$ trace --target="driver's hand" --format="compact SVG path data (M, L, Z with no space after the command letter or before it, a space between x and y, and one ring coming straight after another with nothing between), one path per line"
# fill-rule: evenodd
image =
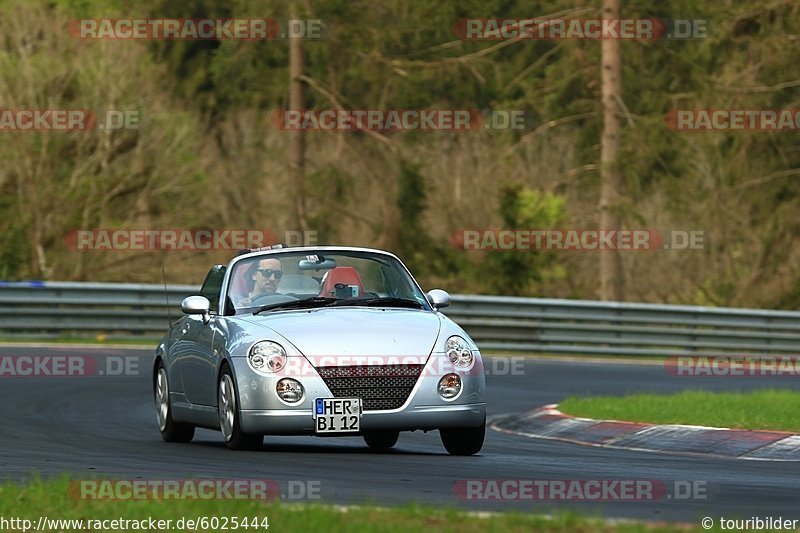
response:
M251 305L251 299L249 298L244 298L239 301L239 305L243 307L247 307Z

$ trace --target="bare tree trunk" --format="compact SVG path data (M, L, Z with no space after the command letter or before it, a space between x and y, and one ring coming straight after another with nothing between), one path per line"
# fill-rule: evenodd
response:
M305 144L304 133L302 129L289 131L289 168L290 178L294 199L294 222L297 226L293 230L306 231L306 220L304 174L304 152ZM289 45L289 74L290 78L289 105L289 110L302 110L304 105L303 96L303 83L301 79L303 72L303 47L301 38L290 38ZM296 19L296 12L293 7L290 19Z
M623 183L617 160L620 142L621 62L619 40L605 37L602 41L602 64L601 87L604 125L601 142L601 190L599 206L601 230L619 229L621 220L619 208L619 201L622 194ZM623 272L620 253L616 250L608 250L600 252L600 299L605 300L622 300L624 295L623 290ZM603 17L607 19L620 19L620 0L603 0Z

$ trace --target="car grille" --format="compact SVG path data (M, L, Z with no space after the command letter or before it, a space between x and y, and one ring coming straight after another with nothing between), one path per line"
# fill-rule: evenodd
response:
M361 398L364 411L397 409L405 403L418 379L425 365L419 364L407 365L379 365L318 367L317 370L335 398Z

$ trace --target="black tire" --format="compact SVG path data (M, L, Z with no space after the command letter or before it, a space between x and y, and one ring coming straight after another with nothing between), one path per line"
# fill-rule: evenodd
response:
M218 413L222 434L228 448L235 450L255 450L260 449L263 443L263 435L246 433L241 430L240 423L240 414L238 406L238 396L234 379L230 368L226 365L221 372L217 387L218 395ZM223 412L228 414L223 420Z
M166 371L162 361L159 361L154 374L153 386L154 388L154 396L157 413L157 419L162 439L167 442L178 442L185 443L190 442L193 438L195 430L195 426L185 423L176 422L172 417L171 403L169 397L170 390Z
M464 456L473 455L479 452L482 448L485 436L485 429L486 425L485 418L483 424L473 428L445 429L440 429L440 433L443 445L449 454Z
M373 432L365 433L363 437L365 442L370 449L378 451L387 450L395 446L399 437L399 431L375 431Z

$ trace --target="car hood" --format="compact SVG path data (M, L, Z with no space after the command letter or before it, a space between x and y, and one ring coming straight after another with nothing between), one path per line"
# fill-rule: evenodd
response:
M251 323L274 331L289 341L303 354L311 360L319 356L428 356L434 347L441 327L441 320L436 313L418 310L383 308L360 308L340 307L307 310L267 312L243 319Z

